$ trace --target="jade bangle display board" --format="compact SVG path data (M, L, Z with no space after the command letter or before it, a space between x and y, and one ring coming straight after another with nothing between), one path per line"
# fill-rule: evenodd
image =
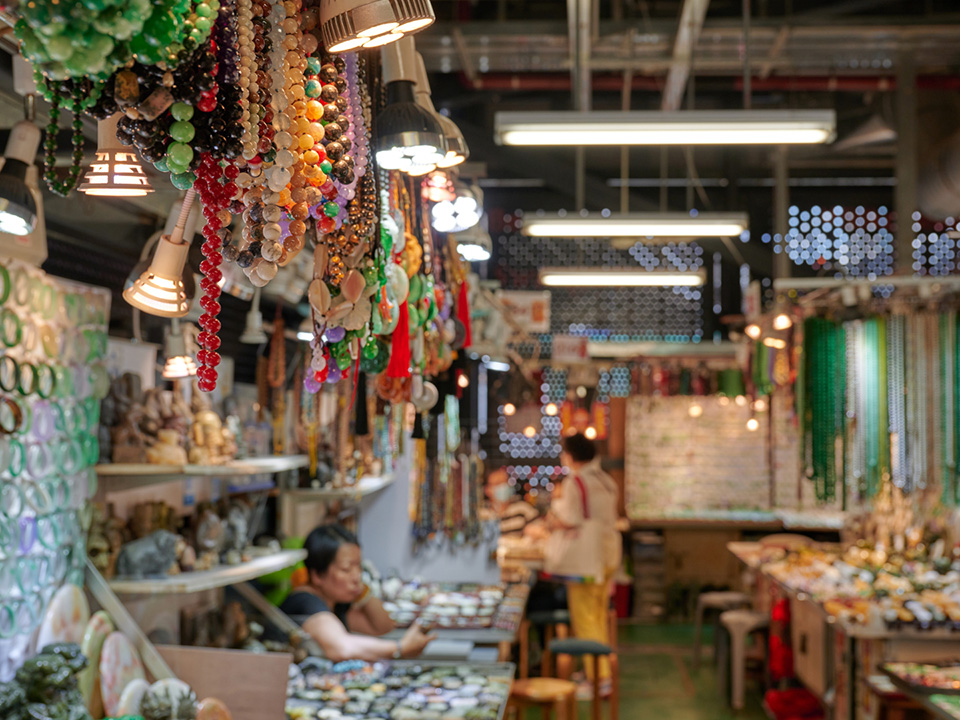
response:
M634 519L709 510L748 509L768 509L770 500L770 473L768 461L768 413L756 413L759 427L752 432L746 427L752 413L749 404L739 405L731 398L678 396L674 397L633 397L628 400L625 470L625 486L628 515Z
M100 402L110 386L104 363L110 302L108 291L55 278L21 262L0 258L0 681L8 678L33 648L36 638L70 639L73 609L60 602L49 608L51 599L64 582L82 586L86 553L83 514L87 499L95 492Z

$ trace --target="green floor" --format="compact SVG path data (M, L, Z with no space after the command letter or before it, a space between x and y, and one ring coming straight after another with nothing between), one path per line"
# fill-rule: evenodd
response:
M621 688L620 717L624 720L766 720L762 709L759 684L748 676L745 709L736 713L730 709L717 687L716 674L711 658L710 638L706 636L704 659L699 670L694 671L692 660L693 626L675 625L623 625L620 630L619 658L621 667ZM580 720L589 718L589 704L580 703ZM529 712L526 720L539 719L539 713Z

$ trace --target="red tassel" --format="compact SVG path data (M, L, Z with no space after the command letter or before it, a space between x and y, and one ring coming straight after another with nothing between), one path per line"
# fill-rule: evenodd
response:
M409 310L407 301L404 301L399 310L399 320L392 336L392 343L391 354L387 370L387 376L391 378L406 378L411 376L410 369L411 358L409 324Z
M463 345L463 349L469 348L472 344L472 336L470 316L470 309L468 299L468 287L465 281L461 286L458 298L457 317L463 323L465 330L465 339Z

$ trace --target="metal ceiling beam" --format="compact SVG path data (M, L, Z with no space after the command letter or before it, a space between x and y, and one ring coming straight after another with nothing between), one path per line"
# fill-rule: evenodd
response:
M680 109L692 66L693 53L702 30L710 0L684 0L680 15L679 24L674 42L672 60L668 71L661 102L661 111L675 111Z

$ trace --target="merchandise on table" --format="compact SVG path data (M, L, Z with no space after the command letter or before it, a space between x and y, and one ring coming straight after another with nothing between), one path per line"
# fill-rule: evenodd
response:
M390 718L394 720L497 720L508 697L514 672L512 663L481 666L404 662L368 664L357 661L333 664L323 660L310 659L292 667L288 689L287 715L290 720L305 720L317 717L329 720L358 720L362 718Z
M792 551L781 548L765 548L754 556L765 573L792 590L806 593L823 605L824 610L832 616L852 624L868 626L878 630L912 626L920 629L945 628L960 630L960 560L946 558L932 559L923 552L890 553L876 548L853 546L843 552L807 547Z
M960 665L940 665L905 662L888 662L881 666L884 671L915 692L928 693L960 694Z
M384 607L398 627L405 628L417 621L424 627L444 629L475 629L494 628L506 631L514 631L520 624L529 590L525 585L491 586L434 583L424 584L413 581L402 583L396 579L388 579L381 584L384 595Z

